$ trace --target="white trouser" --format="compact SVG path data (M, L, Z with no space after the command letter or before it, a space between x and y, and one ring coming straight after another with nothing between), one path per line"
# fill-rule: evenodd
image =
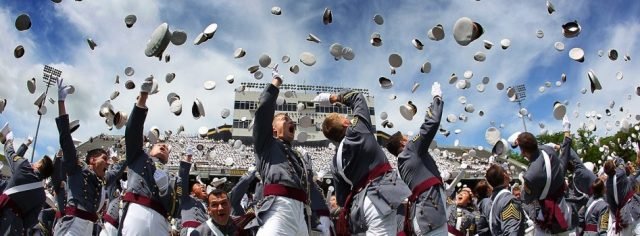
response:
M381 235L397 235L397 226L396 211L392 211L386 215L382 215L372 202L370 200L368 196L364 200L364 213L368 228L366 232L366 236Z
M534 231L534 235L539 236L574 236L577 234L573 231L566 231L561 233L553 234L546 233L546 232L537 226L535 226Z
M626 228L622 230L620 235L625 235L625 236L629 235L633 235L637 236L640 235L640 221L637 221L630 225Z
M114 226L110 224L112 223L104 222L104 226L100 233L100 236L117 236L118 229L114 227Z
M128 209L126 215L122 224L122 235L126 236L131 235L131 236L138 235L168 235L170 231L169 230L169 225L165 217L160 214L154 210L145 206L140 205L136 203L129 203Z
M64 232L55 232L56 236L65 236L70 235L68 236L83 235L92 235L94 223L88 220L83 219L78 217L73 217L70 221L68 228L64 229Z
M275 235L280 236L285 236L289 235L294 236L308 236L309 232L308 231L304 213L305 205L300 201L285 197L280 196L276 196L271 208L266 212L263 218L264 224L259 229L256 236L271 236Z

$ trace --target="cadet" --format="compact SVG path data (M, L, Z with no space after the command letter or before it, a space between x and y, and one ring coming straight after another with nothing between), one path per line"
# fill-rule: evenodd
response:
M16 155L13 146L13 135L11 131L6 136L0 137L0 142L4 143L4 150L7 161L12 174L10 179L6 183L4 191L0 195L0 235L20 235L24 234L26 230L31 228L38 223L38 216L45 202L46 197L44 187L43 180L51 176L53 169L53 164L51 159L47 155L36 163L30 164L24 157Z
M180 212L181 218L181 228L180 235L183 236L188 235L197 227L207 220L207 216L206 203L205 203L207 196L205 192L205 186L203 186L198 182L193 182L190 189L189 186L189 171L182 171L180 177L182 181L180 188L181 192ZM192 148L187 148L186 159L189 166L186 170L190 169L193 152Z
M71 134L69 123L69 117L66 111L65 102L68 92L69 86L63 86L63 79L58 80L58 101L59 115L56 119L59 135L60 146L63 152L62 163L63 172L66 173L66 191L67 203L64 211L65 215L57 223L54 230L54 234L59 235L88 235L92 234L94 226L98 219L98 213L103 208L106 198L103 186L104 180L108 183L117 182L118 177L116 172L107 172L108 166L108 153L104 150L99 148L88 151L84 162L79 162L76 149Z
M555 149L546 145L538 146L538 142L532 134L527 132L523 132L518 135L515 144L520 147L521 153L529 162L528 170L524 173L524 178L522 198L524 204L538 204L535 208L535 214L531 215L535 223L535 235L556 234L561 234L568 232L571 220L571 212L564 196L567 188L564 178L566 171L568 156L565 152L563 157L559 157ZM567 130L568 121L563 121L563 125Z
M252 226L261 225L256 235L309 235L309 226L312 226L311 218L311 210L308 204L316 197L310 195L319 194L322 200L322 195L314 190L312 183L312 174L306 171L305 164L300 153L291 147L291 142L294 140L296 125L286 113L274 114L276 109L276 101L279 91L279 87L282 83L282 76L277 74L277 64L274 69L272 83L267 86L261 95L254 119L253 137L255 141L255 154L257 170L262 179L263 185L262 189L264 197L257 207L255 221L251 223Z
M123 198L124 205L120 221L120 230L123 235L167 235L170 230L167 217L174 216L179 208L177 201L178 197L177 186L180 186L180 179L166 170L164 166L168 160L171 148L165 143L157 143L152 146L147 154L143 149L143 129L148 110L146 106L146 100L156 85L152 78L147 78L141 86L140 94L128 120L125 132L127 175L127 188ZM180 162L180 171L189 171L188 163Z
M493 188L493 192L491 198L492 204L490 208L489 218L488 218L491 235L508 235L521 236L525 234L526 225L524 212L520 202L512 194L509 190L510 177L506 170L502 167L500 165L492 164L487 171L485 175L486 180Z
M404 233L410 236L412 232L418 235L441 235L446 234L447 230L446 223L446 199L442 182L442 178L435 161L429 152L429 146L437 133L440 124L444 103L442 99L442 94L439 82L435 82L432 87L432 92L433 100L426 114L424 122L421 126L419 135L416 135L410 142L407 136L398 132L391 137L386 147L390 153L398 157L398 169L403 181L412 189L412 193L408 200L408 204L410 208L405 214L404 225Z
M604 172L608 177L606 182L607 200L610 211L614 215L615 232L621 235L636 235L640 234L640 225L638 221L640 218L640 196L634 191L637 184L635 176L627 176L623 158L614 158L616 159L606 161L604 165Z
M490 211L492 206L492 202L491 198L493 191L492 186L484 179L479 181L474 189L476 195L478 200L478 213L476 216L476 220L477 234L480 236L487 236L491 235L489 224L488 220L490 216Z
M338 113L331 113L325 119L322 125L323 134L338 147L332 162L332 168L338 205L343 207L337 223L336 231L338 235L362 233L381 235L397 235L397 209L401 204L403 200L411 195L411 191L392 168L384 152L376 139L374 126L370 119L371 114L364 95L355 91L345 91L338 94L320 93L314 100L322 106L330 106L337 103L344 104L353 111L354 118L350 120Z
M585 207L582 208L579 213L579 217L580 227L583 233L580 235L590 236L607 235L607 231L609 226L609 219L610 214L608 205L605 199L605 180L602 178L597 178L592 185L592 195Z
M447 223L448 234L458 236L471 235L475 235L476 231L475 219L476 217L473 212L472 203L472 192L470 188L464 187L458 193L454 202L447 207L447 214L448 218Z
M189 236L229 236L236 235L237 228L232 219L230 214L231 208L228 198L228 194L222 189L216 189L208 194L208 211L210 218L206 222L195 229Z

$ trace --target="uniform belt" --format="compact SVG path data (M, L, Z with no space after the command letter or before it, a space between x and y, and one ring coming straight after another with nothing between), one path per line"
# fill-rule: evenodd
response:
M263 192L264 196L271 196L269 195L280 196L290 198L297 200L306 204L307 202L307 194L302 190L285 186L280 184L268 184L264 186Z
M10 208L14 213L15 214L19 216L22 216L22 211L17 205L9 196L5 194L1 194L0 197L0 209L2 209L6 207ZM0 217L2 217L2 211L0 211Z
M362 190L371 182L375 179L383 175L392 170L392 166L388 163L383 163L376 166L369 172L367 176L359 181L357 185L353 186L351 191L345 200L345 204L343 209L341 212L337 222L337 236L349 235L349 220L347 217L350 213L351 202L356 194Z
M55 213L55 219L58 219L62 217L63 216L64 216L63 212L59 211L56 210Z
M162 204L156 201L155 201L148 197L130 192L126 192L123 198L122 199L123 201L128 202L139 204L152 209L157 212L161 215L165 217L167 216L167 213Z
M458 230L453 226L447 224L448 228L448 232L451 234L452 234L456 236L464 236L464 234Z
M90 221L95 223L98 219L98 215L95 213L93 213L79 209L79 208L71 206L69 206L65 208L65 215L69 215L73 216L86 220Z
M597 225L593 224L586 224L584 230L586 232L597 232Z
M110 215L105 212L102 217L103 221L110 223L110 224L116 228L119 228L119 222Z
M410 202L415 202L416 199L424 192L434 186L442 183L441 179L437 177L432 177L425 180L416 186L412 189L412 195L408 198Z
M539 201L542 208L544 220L536 222L542 229L551 233L555 233L556 228L552 227L556 222L557 223L562 233L568 229L568 225L562 211L558 205L557 198L562 197L566 188L566 184L564 184L557 190L552 194L547 195L545 199Z
M181 226L183 227L181 228L195 228L201 225L201 223L196 221L184 221Z

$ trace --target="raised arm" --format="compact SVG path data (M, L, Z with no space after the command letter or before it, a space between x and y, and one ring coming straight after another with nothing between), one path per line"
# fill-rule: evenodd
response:
M356 128L364 126L369 132L374 133L374 131L371 123L370 116L369 108L367 104L365 96L359 92L348 90L350 91L343 91L337 95L337 101L347 106L353 110L353 115L358 118L358 123L354 125Z
M53 190L56 195L55 196L57 208L58 213L63 211L66 204L66 193L64 187L62 186L62 182L66 175L64 171L64 168L62 164L62 150L56 156L53 161L53 165L54 167L53 172L51 178L51 183Z
M145 81L141 87L142 87L136 103L127 122L125 133L126 157L127 162L130 163L136 160L140 155L143 150L143 145L144 137L143 135L144 125L148 111L148 109L146 106L146 102L149 93L154 82L146 79Z
M126 168L126 161L122 160L110 166L108 171L105 174L106 186L107 188L114 185L119 184L119 181L124 174L124 172Z
M179 173L180 183L181 195L181 199L187 199L190 197L189 186L189 173L191 168L191 164L192 156L190 155L186 155L180 163Z
M442 94L439 83L435 82L432 87L432 91L433 101L428 109L426 113L424 122L420 128L420 138L415 142L421 142L417 144L419 155L424 157L424 153L428 152L428 148L438 131L440 125L444 103L442 99Z
M231 190L228 195L229 195L229 200L232 210L232 216L242 216L245 212L241 205L242 198L247 192L252 182L256 179L255 171L251 171L241 177L235 186Z
M273 131L272 124L276 106L276 102L279 92L279 87L282 83L281 77L277 72L277 65L274 69L272 83L267 86L260 96L257 109L255 113L254 121L253 136L255 144L254 149L256 153L260 153L273 142Z
M58 87L58 101L59 117L56 118L56 122L59 134L59 138L60 146L63 152L62 160L64 169L67 174L72 174L76 173L81 170L80 166L78 164L77 150L76 150L70 131L69 117L66 111L65 102L70 86L66 85L63 85L63 79L59 79L57 83Z

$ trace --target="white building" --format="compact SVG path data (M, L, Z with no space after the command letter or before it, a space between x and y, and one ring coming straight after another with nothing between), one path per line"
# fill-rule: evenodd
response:
M300 137L306 135L308 142L321 141L327 140L322 133L321 126L324 119L329 113L335 112L348 115L352 115L352 111L350 108L337 106L321 106L317 103L313 102L314 97L318 94L323 92L336 93L349 88L344 88L327 86L309 85L284 84L280 86L279 103L276 109L276 114L282 112L286 113L297 123L296 136L296 141ZM251 128L254 115L258 105L260 95L263 91L267 84L265 83L241 83L244 89L236 89L234 104L232 132L234 138L238 139L247 140L252 137L252 132ZM370 112L370 118L375 127L375 120L374 97L370 95L368 89L351 89L362 92L366 97ZM306 127L302 126L304 119L311 119L310 126ZM298 109L299 105L302 109Z

